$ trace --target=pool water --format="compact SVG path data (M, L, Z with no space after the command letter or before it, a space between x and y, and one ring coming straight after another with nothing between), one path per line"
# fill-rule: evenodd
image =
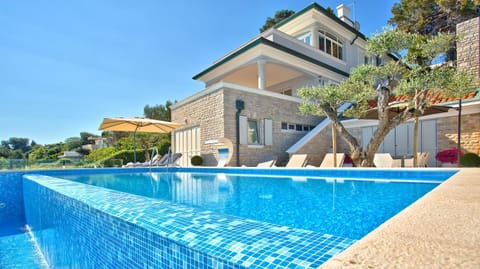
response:
M62 178L128 193L179 203L220 213L281 225L354 239L361 238L438 185L439 181L422 181L413 183L408 181L322 179L311 177L298 177L266 176L179 172L173 173L154 173L78 175L61 176Z
M23 268L34 269L48 269L48 266L44 260L42 255L38 252L33 243L33 241L27 232L25 225L20 223L12 223L10 224L3 224L0 228L0 268L23 269Z

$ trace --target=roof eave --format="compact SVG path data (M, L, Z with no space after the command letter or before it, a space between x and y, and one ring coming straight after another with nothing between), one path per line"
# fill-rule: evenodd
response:
M263 44L282 51L302 59L310 62L344 76L348 77L349 75L348 73L341 70L337 68L303 54L284 46L269 40L263 37L259 37L237 51L233 53L227 57L213 65L193 77L194 81L195 80L199 79L208 73L222 65L227 62L233 59L258 45Z
M364 34L363 34L353 27L349 25L334 15L329 12L324 8L318 4L317 3L313 3L308 6L276 24L272 27L277 29L298 17L309 11L313 9L323 14L353 33L364 40L366 40L366 38Z

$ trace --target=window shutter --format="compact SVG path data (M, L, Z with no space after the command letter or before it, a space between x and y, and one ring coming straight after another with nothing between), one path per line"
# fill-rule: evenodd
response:
M239 140L240 144L247 144L247 117L243 116L240 116L239 119Z
M270 119L265 119L264 122L264 132L265 130L264 139L265 145L269 145L267 146L273 145L272 132L272 120Z

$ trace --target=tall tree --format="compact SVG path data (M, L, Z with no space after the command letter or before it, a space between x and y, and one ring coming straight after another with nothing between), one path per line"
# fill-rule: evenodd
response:
M263 26L259 29L260 33L261 33L267 30L275 25L281 21L291 16L296 13L292 10L283 9L276 12L273 18L271 17L267 17L266 21Z
M406 33L398 30L388 30L374 36L367 42L367 51L371 54L384 57L388 54L394 53L400 56L399 61L389 61L384 66L363 65L354 69L349 78L345 80L339 85L328 85L324 87L314 87L301 89L298 94L304 99L300 109L305 113L317 115L326 115L332 122L338 133L346 142L350 149L350 154L356 166L373 166L373 158L383 140L392 129L409 119L423 114L425 108L429 105L427 96L434 93L439 92L447 96L463 97L470 89L471 79L467 74L445 65L431 69L430 64L437 55L447 50L451 47L454 40L451 35L440 35L428 38L417 34ZM357 117L365 114L368 107L367 102L373 99L377 99L378 121L377 128L367 146L364 150L357 138L350 133L343 125L338 116L338 108L345 103L353 104L344 114ZM390 98L395 95L401 95L407 98L403 112L393 117L389 117L388 107Z
M95 137L97 137L97 135L87 132L80 132L81 145L86 145L90 143L90 138Z
M148 118L162 120L166 121L170 121L171 119L171 110L170 108L173 103L170 101L166 101L165 105L160 104L158 105L151 106L147 105L144 107L144 116Z
M69 151L78 149L82 146L82 142L80 137L70 137L66 139L65 140L65 150Z
M166 147L167 151L171 143L171 138L169 134L142 133L143 134L137 134L137 138L139 142L143 147L146 160L150 160L149 149L156 146L161 154L165 154L164 150ZM174 103L170 101L166 101L165 105L158 105L152 106L146 105L144 108L144 113L145 117L155 119L167 121L171 121L171 105Z
M448 33L455 33L456 24L469 19L480 15L480 0L402 0L394 5L391 9L393 17L389 19L389 23L394 24L401 30L414 33L431 36L436 35L441 32Z

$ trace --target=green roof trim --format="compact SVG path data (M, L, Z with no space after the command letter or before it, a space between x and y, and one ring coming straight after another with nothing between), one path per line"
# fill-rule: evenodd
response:
M226 57L220 61L214 64L208 68L193 77L194 80L198 80L197 79L213 70L219 66L233 59L247 51L252 48L260 44L260 39L257 39L252 42L238 50L231 54Z
M272 27L277 29L278 28L284 25L292 20L313 9L314 9L325 15L336 22L342 26L355 34L364 40L366 40L366 38L363 34L353 27L341 20L333 14L329 12L324 8L318 4L314 2L308 6L289 17L281 21Z
M259 37L259 38L255 40L216 63L193 77L194 81L206 74L227 62L255 47L258 45L263 44L282 51L289 54L297 57L312 63L330 70L343 76L348 77L350 74L339 69L327 64L291 49L269 40L263 37Z

